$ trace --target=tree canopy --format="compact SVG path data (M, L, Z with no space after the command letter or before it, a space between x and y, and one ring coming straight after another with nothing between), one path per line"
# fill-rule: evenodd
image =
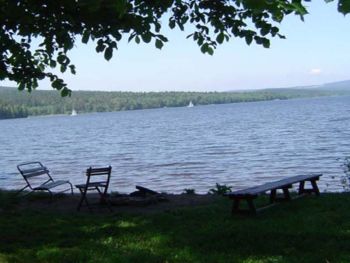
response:
M168 40L162 32L163 27L186 29L193 31L187 36L196 42L202 52L212 55L216 47L223 42L235 37L242 38L249 45L253 42L266 48L270 47L270 39L276 37L284 38L279 31L278 24L288 15L293 14L298 15L302 19L308 13L305 4L311 0L158 0L62 0L58 1L44 0L0 0L0 17L1 21L0 38L0 80L16 81L20 90L26 90L30 91L38 86L38 80L49 79L53 88L60 91L62 96L69 96L71 92L64 80L53 73L53 69L57 68L63 73L68 70L75 75L75 67L69 58L68 54L78 40L85 44L94 40L96 52L103 54L106 60L111 60L114 51L118 49L118 43L124 36L130 41L150 43L154 43L157 48L161 49ZM338 0L338 12L345 14L350 13L350 0ZM324 0L329 3L335 0Z

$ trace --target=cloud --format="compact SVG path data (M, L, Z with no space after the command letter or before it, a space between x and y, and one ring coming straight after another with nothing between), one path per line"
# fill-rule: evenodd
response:
M322 70L319 68L314 68L310 70L309 73L309 74L313 75L317 75L321 74Z

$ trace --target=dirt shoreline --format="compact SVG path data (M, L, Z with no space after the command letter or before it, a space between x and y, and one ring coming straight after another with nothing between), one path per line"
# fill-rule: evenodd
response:
M100 205L98 196L94 194L89 194L88 199L91 204L97 204L92 207L92 214L99 214L124 213L129 214L144 214L164 212L172 211L181 208L202 206L211 204L220 198L223 198L221 196L206 194L162 194L162 200L153 197L139 198L133 199L129 202L124 202L127 197L118 197L111 195L110 199L112 211L111 213L106 205ZM40 194L33 194L16 198L15 210L20 211L28 210L35 211L46 211L63 213L68 214L91 213L85 204L83 205L80 211L77 211L77 206L82 195L76 193L72 195L68 194L62 194L55 196L51 202L48 195Z

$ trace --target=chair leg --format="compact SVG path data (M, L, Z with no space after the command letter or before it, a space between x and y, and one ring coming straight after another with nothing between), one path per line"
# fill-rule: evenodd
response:
M113 213L113 209L112 209L110 201L108 197L106 198L105 196L105 201L107 206L111 213L112 211Z
M113 211L111 207L111 205L107 196L108 196L106 192L104 191L102 192L97 186L96 189L100 195L100 203L102 203L106 204L108 208L111 212Z
M16 195L18 195L28 187L29 187L27 184L26 186L22 188L18 191L17 190Z
M53 194L50 190L46 190L49 192L50 196L50 203L52 203L53 199Z
M83 191L83 190L79 188L81 194L81 198L78 204L77 209L79 212L80 210L80 209L84 200L86 199L86 191Z
M91 213L93 212L88 201L87 196L86 198L86 195L84 200L88 209Z
M70 186L71 190L71 194L73 195L74 194L73 191L73 185L69 182L68 182Z

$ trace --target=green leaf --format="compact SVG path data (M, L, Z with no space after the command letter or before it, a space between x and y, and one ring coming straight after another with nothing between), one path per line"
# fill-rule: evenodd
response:
M200 47L202 45L204 41L204 37L202 35L198 35L198 41L197 42Z
M45 69L45 65L42 63L41 62L38 66L38 68L41 69L39 70L43 72Z
M57 56L57 60L60 64L64 64L66 60L66 56L62 54Z
M76 74L76 70L74 65L69 65L70 70L72 74Z
M150 32L148 32L146 33L142 35L141 34L142 39L145 43L149 43L151 40L152 36Z
M61 95L62 97L71 96L71 90L66 87L64 87L61 91Z
M121 40L122 36L119 32L120 31L116 30L112 32L112 36L115 37L116 40L119 41Z
M98 41L97 44L96 48L96 52L99 52L97 53L102 52L105 50L105 43L104 45L103 41Z
M202 45L201 48L201 52L203 53L207 53L208 51L209 45L206 43Z
M168 40L165 36L161 35L157 35L157 36L160 40L164 42L168 42Z
M108 61L112 58L113 54L113 49L112 47L108 47L108 49L107 47L104 53L104 58Z
M24 82L20 82L18 88L18 90L24 90L25 86L25 83Z
M264 36L268 34L270 32L271 26L267 25L265 25L261 28L260 32L262 36Z
M349 13L350 13L350 1L348 0L339 0L338 7L338 11L344 14L345 15Z
M207 52L209 55L213 55L214 51L214 49L210 47L208 47Z
M251 44L253 39L252 35L249 34L245 36L246 43L249 45Z
M220 44L222 44L225 38L225 34L222 32L219 34L218 35L216 39L216 41Z
M61 73L64 73L67 69L68 68L64 65L61 65L60 68Z
M169 26L171 29L175 28L176 22L175 24L175 20L170 20L169 22Z
M55 80L51 83L51 86L55 89L60 90L62 88L63 84L64 83L62 83L57 79Z
M279 32L279 29L276 27L271 27L271 35L274 36Z
M140 37L138 36L135 37L135 41L138 45L140 42Z
M88 43L90 36L90 32L87 30L85 30L82 37L82 43L86 44L87 43Z
M270 43L269 39L263 38L262 39L262 44L264 48L269 48L270 47Z
M163 42L158 39L156 39L155 44L156 48L161 49L163 46L164 45Z
M50 62L50 66L51 68L55 68L57 64L56 61L52 60Z

